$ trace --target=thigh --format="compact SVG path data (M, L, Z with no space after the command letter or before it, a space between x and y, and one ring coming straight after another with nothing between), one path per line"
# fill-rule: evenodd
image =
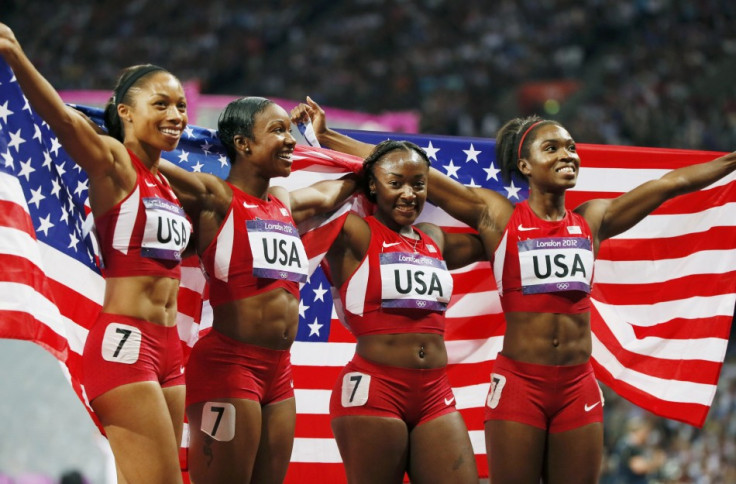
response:
M178 446L168 406L161 387L155 382L139 382L120 386L101 395L94 399L91 404L105 430L114 455L119 474L123 476L126 482L167 483L181 483L182 479L178 456Z
M546 482L556 484L595 483L599 481L603 450L603 427L601 423L595 423L564 432L550 434L545 467Z
M244 482L250 481L259 444L261 429L261 408L259 403L253 400L241 399L218 399L189 405L186 410L190 426L190 439L188 460L190 476L193 482L200 484Z
M184 385L179 385L175 386L169 387L162 389L174 430L177 446L181 446L184 417L185 410L184 406L185 396L185 389Z
M538 484L541 479L546 441L546 430L514 421L496 420L488 420L485 425L485 431L490 480L495 484Z
M408 430L405 423L401 419L386 417L360 416L343 416L332 419L332 427L345 468L349 484L366 484L370 483L381 484L401 483L407 466L409 438Z
M452 412L419 425L410 432L410 455L409 459L410 465L409 472L412 483L428 483L433 482L465 484L464 483L478 483L478 472L474 454L465 422L459 412Z
M291 457L293 446L296 419L295 398L290 398L273 404L262 407L262 427L260 441L252 477L252 483L280 483L284 480Z

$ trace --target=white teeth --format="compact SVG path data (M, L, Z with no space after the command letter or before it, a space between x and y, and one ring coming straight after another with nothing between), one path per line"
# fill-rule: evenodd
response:
M556 171L561 172L570 173L574 173L574 171L573 167L567 166L560 168Z
M178 136L180 132L178 130L166 128L162 128L161 131L166 134L168 134L174 136Z

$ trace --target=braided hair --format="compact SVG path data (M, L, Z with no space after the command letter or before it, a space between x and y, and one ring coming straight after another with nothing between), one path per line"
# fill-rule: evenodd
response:
M376 145L371 153L364 159L362 171L364 176L361 177L363 184L363 188L364 192L370 201L374 203L376 202L375 194L370 192L369 182L375 178L373 171L375 164L380 161L386 155L391 152L399 150L410 152L416 152L426 163L429 168L431 163L425 151L420 147L412 142L404 140L396 140L388 139Z

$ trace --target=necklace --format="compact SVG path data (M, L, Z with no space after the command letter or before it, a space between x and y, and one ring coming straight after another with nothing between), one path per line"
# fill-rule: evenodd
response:
M406 244L410 246L413 253L417 253L416 249L419 242L421 238L418 234L411 229L411 235L404 234L400 232L399 234L406 243ZM411 241L413 241L413 246L411 242Z

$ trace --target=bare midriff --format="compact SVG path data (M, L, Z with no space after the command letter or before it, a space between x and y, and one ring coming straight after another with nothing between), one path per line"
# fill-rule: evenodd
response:
M213 309L213 328L223 334L240 342L277 350L285 350L290 348L296 336L299 318L299 301L294 295L283 289L279 288L249 297L221 304Z
M581 364L589 360L592 350L592 343L590 327L590 316L588 312L575 314L517 312L505 313L507 326L504 339L502 354L513 360L536 364L561 366Z
M357 354L368 360L381 365L415 369L423 369L440 368L447 365L447 355L443 336L439 334L427 333L402 333L398 334L382 334L364 335L359 337L356 350Z
M177 305L177 297L180 280L168 277L146 276L129 276L131 277L106 278L105 296L102 309L104 313L125 315L137 318L156 324L169 327L176 325Z

